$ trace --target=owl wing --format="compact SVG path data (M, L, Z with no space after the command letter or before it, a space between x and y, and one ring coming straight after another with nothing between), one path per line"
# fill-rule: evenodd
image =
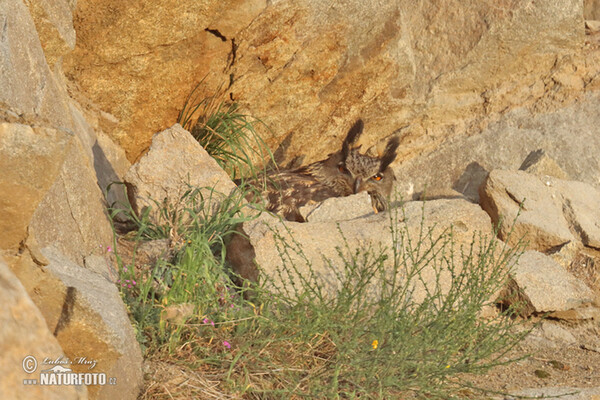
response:
M305 205L322 201L328 198L337 196L335 190L317 180L314 176L296 171L285 171L267 176L265 184L260 196L264 202L267 210L281 215L288 220L302 222L305 221L299 212L299 208Z

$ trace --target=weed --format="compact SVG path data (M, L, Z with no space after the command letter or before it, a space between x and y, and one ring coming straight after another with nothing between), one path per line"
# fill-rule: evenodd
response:
M187 129L204 148L234 180L243 177L255 177L261 172L254 166L272 159L272 155L268 147L257 133L254 125L263 124L260 120L240 112L240 106L236 103L227 103L218 99L222 97L219 89L215 95L199 99L199 89L203 83L203 79L189 94L178 117L177 122Z
M511 267L517 260L520 251L504 247L496 240L483 234L474 237L470 247L457 250L452 229L434 235L433 229L423 229L414 237L396 216L390 217L391 243L381 248L353 249L344 241L338 250L343 262L335 274L339 283L335 292L326 291L318 275L309 264L308 273L299 278L295 255L304 254L301 246L274 231L281 258L280 277L266 278L262 287L256 288L253 303L244 300L228 278L223 245L241 218L241 197L226 199L217 213L206 213L201 210L204 202L200 191L191 190L183 200L186 215L181 226L153 226L150 222L139 223L150 233L176 231L183 243L170 260L160 260L137 276L135 288L122 288L148 355L177 360L219 379L224 393L251 398L403 398L409 396L428 398L453 398L462 389L471 387L469 382L461 380L465 373L481 373L496 365L507 363L506 354L527 332L515 333L514 308L492 318L480 318L481 309L492 304L493 297L505 282ZM127 274L135 268L121 268L121 280L135 278ZM424 271L434 271L435 281L425 281ZM287 284L279 285L274 279L282 279ZM401 211L392 209L390 215Z

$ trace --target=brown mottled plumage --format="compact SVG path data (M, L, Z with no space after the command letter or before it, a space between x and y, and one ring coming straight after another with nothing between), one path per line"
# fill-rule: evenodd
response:
M331 197L341 197L366 190L371 196L374 208L379 212L387 208L387 199L390 195L395 177L389 165L394 161L399 143L397 138L390 139L383 154L379 158L360 153L360 148L353 148L362 132L364 127L363 121L359 119L350 129L342 145L342 149L332 154L326 159L293 170L281 171L269 174L262 180L264 184L261 196L266 202L267 210L280 214L288 220L303 222L303 218L299 212L299 208L307 204L319 202Z

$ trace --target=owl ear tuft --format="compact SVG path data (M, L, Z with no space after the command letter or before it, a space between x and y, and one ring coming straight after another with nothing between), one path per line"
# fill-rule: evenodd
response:
M380 172L382 172L396 159L397 155L397 149L399 146L399 137L392 137L388 142L384 151L384 153L381 159Z
M358 139L362 133L364 128L364 124L362 120L358 119L353 125L348 132L346 137L342 145L342 155L344 160L347 157L351 148L355 143Z

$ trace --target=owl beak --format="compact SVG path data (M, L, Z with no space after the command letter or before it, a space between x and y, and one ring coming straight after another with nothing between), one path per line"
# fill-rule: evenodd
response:
M354 192L355 194L359 192L360 189L362 184L362 180L361 178L357 178L355 181L354 186Z

